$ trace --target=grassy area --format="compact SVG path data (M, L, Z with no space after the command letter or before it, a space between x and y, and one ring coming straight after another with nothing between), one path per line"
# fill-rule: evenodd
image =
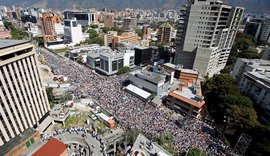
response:
M65 127L74 127L72 126L77 127L83 127L86 123L86 117L85 119L84 115L79 115L75 116L69 116L65 122Z
M56 53L59 54L57 53L62 53L66 52L68 48L61 48L63 49L58 49L52 50L52 52Z

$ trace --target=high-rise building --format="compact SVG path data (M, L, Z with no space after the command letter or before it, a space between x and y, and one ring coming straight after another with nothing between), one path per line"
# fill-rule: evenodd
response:
M259 37L260 41L265 41L269 43L270 43L270 18L265 18L267 19L264 19L261 26L260 33Z
M244 9L239 7L233 7L225 4L219 0L190 0L186 6L181 11L178 27L176 41L176 51L174 60L174 64L182 64L184 68L193 69L197 69L202 77L206 75L211 76L215 74L220 72L225 66L233 44L243 13Z
M113 26L114 18L114 14L110 13L107 13L103 15L104 25L106 27L110 28L110 30Z
M137 18L124 18L123 21L123 27L125 31L135 31L137 26Z
M159 26L158 33L158 41L164 43L169 43L171 42L172 34L173 27L167 22Z
M55 24L60 23L61 21L60 17L54 14L50 13L43 13L42 16L42 22L44 34L44 40L49 41L56 39L57 35L55 29Z
M261 19L252 19L248 21L245 26L244 33L244 34L253 36L255 39L256 41L258 38L260 33L261 25L263 20Z
M14 139L23 137L19 134L23 134L30 129L36 129L41 133L52 123L49 113L49 104L38 66L38 61L34 45L29 42L31 41L7 40L2 40L0 43L0 114L0 150L1 156L5 150L9 149L7 152L18 147L17 145L23 142L25 140L14 140Z
M96 17L94 13L87 12L81 11L65 11L64 14L64 18L67 19L71 19L76 18L79 25L80 23L83 26L88 26L92 23L96 21Z
M79 23L78 25L76 18L72 18L74 19L65 19L64 22L64 29L65 41L69 43L71 42L74 43L80 43L82 40L83 42L82 27Z

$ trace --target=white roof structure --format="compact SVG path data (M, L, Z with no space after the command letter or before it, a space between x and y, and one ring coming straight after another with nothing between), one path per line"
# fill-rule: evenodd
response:
M105 121L109 121L107 120L112 119L103 113L98 113L100 114L95 114Z
M126 89L130 91L143 98L146 99L151 95L149 92L142 90L142 89L135 86L131 84L127 86Z

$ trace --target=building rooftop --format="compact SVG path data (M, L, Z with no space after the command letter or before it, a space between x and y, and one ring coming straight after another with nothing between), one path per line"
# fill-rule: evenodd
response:
M91 53L96 53L104 51L104 52L106 51L110 52L108 51L112 51L110 47L102 46L101 46L97 44L90 44L92 45L82 46L77 47L70 49L69 48L69 53L81 53L83 52L93 54Z
M245 75L251 78L257 82L258 83L259 83L269 89L270 89L270 68L269 68L265 71L257 71L249 72L245 73Z
M166 76L161 74L156 73L147 71L145 70L137 70L129 73L133 75L134 75L143 79L145 79L152 82L157 84L162 81L165 81Z
M112 52L110 53L104 53L100 55L102 55L109 58L122 57L124 56L124 53L122 52Z
M27 43L31 43L30 42L29 40L0 40L0 49L2 49L18 45Z
M149 92L142 90L142 89L135 86L131 84L127 86L126 89L135 94L143 98L143 99L147 99L151 94Z
M149 140L143 135L141 134L139 134L131 150L132 151L131 156L138 156L141 152L142 154L140 155L151 156L158 154L156 155L160 156L172 156L172 155L156 143Z
M158 27L160 28L174 28L167 22L163 23L163 24Z
M188 86L186 87L182 86L181 89L178 89L171 92L168 94L170 95L178 99L179 99L184 102L192 105L198 108L200 108L205 104L204 97L202 95L201 89L200 82L198 79L197 81L193 81L193 83L188 83ZM181 83L180 85L182 85Z
M8 142L6 143L2 146L0 146L0 155L3 156L14 148L19 145L23 142L25 141L30 137L37 132L37 131L31 128L27 129L18 135L17 135Z
M67 145L62 142L54 138L51 139L43 146L37 151L31 156L60 156L66 149L67 151Z

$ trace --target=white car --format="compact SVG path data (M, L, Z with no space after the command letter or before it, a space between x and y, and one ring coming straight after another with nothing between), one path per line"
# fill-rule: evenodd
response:
M95 114L92 114L91 117L92 120L96 120L97 118Z

